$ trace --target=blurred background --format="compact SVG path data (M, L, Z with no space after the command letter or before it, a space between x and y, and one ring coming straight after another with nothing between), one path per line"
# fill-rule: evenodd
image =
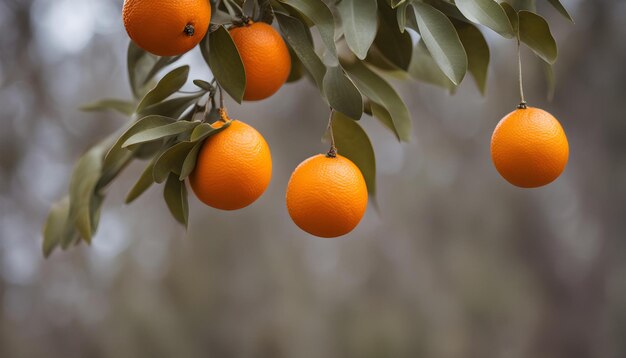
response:
M232 115L253 125L265 136L273 151L274 177L268 192L255 204L238 212L222 212L207 208L191 197L190 229L186 233L169 215L160 190L155 188L129 207L122 200L144 165L132 164L110 190L94 245L56 253L48 260L41 258L41 227L50 205L66 193L73 162L92 144L126 124L127 119L115 114L80 113L77 106L104 97L130 97L125 66L127 38L120 18L122 0L0 0L0 344L0 357L388 357L479 358L626 357L626 78L626 2L617 0L563 0L577 22L574 26L540 1L560 47L555 100L549 103L542 66L528 50L524 51L527 98L531 104L548 110L561 120L570 140L571 160L563 176L551 186L535 190L516 189L500 178L490 162L489 143L493 127L517 104L515 43L487 34L493 52L487 94L483 99L469 77L454 96L427 84L395 82L412 111L415 133L410 144L398 144L392 134L368 116L361 119L375 146L379 170L378 211L372 204L359 228L343 239L319 240L300 231L290 220L284 204L284 191L291 172L300 161L327 148L321 141L328 113L314 86L306 80L285 86L278 94L263 103L229 104ZM210 78L196 49L181 61L193 64L192 78Z

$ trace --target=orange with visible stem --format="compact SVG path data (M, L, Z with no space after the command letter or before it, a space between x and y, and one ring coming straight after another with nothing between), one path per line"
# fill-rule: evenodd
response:
M547 185L557 179L563 172L569 159L569 144L565 133L559 121L549 113L541 109L528 107L524 97L519 35L518 36L518 57L520 94L521 102L517 109L506 116L501 120L494 131L491 141L491 154L493 163L500 175L513 185L523 188L535 188Z
M194 48L204 37L209 27L211 16L211 7L208 0L125 0L122 13L124 25L129 36L140 48L159 56L173 56L180 55Z
M366 182L360 170L352 161L338 154L335 147L331 124L332 112L329 122L330 134L332 143L330 151L325 155L321 154L311 157L303 162L296 168L291 177L286 192L286 204L291 218L298 227L310 234L324 238L332 238L345 235L352 231L359 223L366 212L368 200L368 194Z
M202 146L197 158L196 166L189 178L191 188L200 201L211 207L223 210L237 210L248 206L257 200L266 190L270 182L272 174L272 162L270 148L261 134L252 127L238 120L230 120L227 116L225 110L221 109L221 121L212 125L217 128L229 122L229 127L207 139Z

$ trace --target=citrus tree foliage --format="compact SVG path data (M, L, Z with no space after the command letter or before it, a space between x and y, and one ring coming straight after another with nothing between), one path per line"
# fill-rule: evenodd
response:
M155 184L163 184L164 199L174 218L185 226L188 221L188 205L185 181L194 168L197 155L203 140L227 127L216 129L209 124L219 118L218 94L221 88L238 103L242 103L246 82L242 60L227 29L245 16L277 26L289 47L292 59L292 70L288 82L307 79L319 89L320 95L334 111L333 127L338 148L362 170L371 196L376 192L376 166L371 143L358 121L364 114L375 117L402 142L411 138L411 118L405 103L387 79L390 75L440 86L452 92L470 74L480 93L484 93L491 52L482 32L492 31L502 37L526 44L549 68L557 59L557 46L546 20L537 13L535 0L349 0L333 1L311 0L211 0L213 16L208 33L198 46L214 77L210 79L192 79L198 91L183 94L179 91L189 80L189 66L175 66L180 57L156 57L130 43L127 57L129 82L133 99L106 99L84 106L85 111L113 110L129 116L131 121L127 128L106 138L87 151L77 162L71 177L68 195L53 205L44 226L43 252L46 257L57 247L64 249L83 242L89 243L97 229L102 205L109 185L134 160L146 161L145 168L128 192L126 203L130 203ZM554 9L571 21L570 15L558 0L548 0ZM156 81L156 77L167 68L172 69Z

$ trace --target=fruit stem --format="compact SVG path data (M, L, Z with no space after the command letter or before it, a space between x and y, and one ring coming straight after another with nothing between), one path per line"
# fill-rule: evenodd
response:
M517 37L517 47L518 67L519 83L520 97L520 101L521 101L517 108L520 109L525 109L527 108L527 104L525 100L523 86L522 64L521 57L521 44L519 31L518 30Z
M216 83L217 86L219 91L220 101L220 108L224 108L224 101L223 90L220 84L218 83Z
M195 33L195 28L193 24L190 23L186 25L183 32L184 32L184 34L190 37L192 37Z
M227 110L224 108L219 108L218 111L220 118L221 121L225 123L228 123L230 120L229 116L228 118Z
M330 136L331 146L327 154L325 155L329 158L336 158L337 156L337 150L336 146L335 141L332 124L334 113L334 109L331 108L331 109L328 122L328 126L327 130L328 130Z

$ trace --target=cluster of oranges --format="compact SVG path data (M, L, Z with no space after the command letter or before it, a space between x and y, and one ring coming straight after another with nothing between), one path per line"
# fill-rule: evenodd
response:
M267 189L272 175L272 160L269 146L261 134L252 127L238 120L230 120L222 108L222 119L212 125L217 128L230 123L228 128L205 141L198 155L195 169L189 177L189 183L198 199L207 205L222 210L235 210L243 208L255 202ZM289 214L297 225L310 234L327 238L345 235L356 227L366 211L368 196L365 180L357 166L348 159L334 153L310 157L296 168L288 185L286 198ZM143 0L126 0L123 9L123 19L128 34L138 46L151 53L161 56L173 56L182 54L194 48L205 36L209 26L211 15L211 8L207 0L179 0L165 1ZM239 26L232 26L229 31L242 60L246 77L244 100L253 101L265 99L277 92L287 80L291 70L291 57L282 36L271 26L261 22L246 21Z
M189 178L189 183L199 200L212 207L224 210L237 210L252 204L266 191L272 175L272 161L269 147L260 133L250 126L238 120L230 120L222 109L222 120L213 124L216 128L230 122L229 128L207 139L198 155L195 169ZM356 227L366 211L368 196L366 184L361 171L353 162L332 150L327 154L316 155L302 162L294 171L287 187L286 200L290 216L301 229L316 236L329 238L345 235ZM568 161L569 149L567 139L559 122L547 112L524 105L501 120L494 132L491 144L492 159L498 172L513 185L524 188L533 188L549 184L562 173ZM164 1L142 0L125 0L123 18L128 34L137 45L147 51L160 56L172 56L184 53L196 46L206 34L211 20L211 8L207 0L178 0ZM246 21L240 26L233 26L229 31L242 59L247 80L244 99L249 101L260 100L270 97L287 81L291 68L291 60L287 46L279 33L268 24Z

